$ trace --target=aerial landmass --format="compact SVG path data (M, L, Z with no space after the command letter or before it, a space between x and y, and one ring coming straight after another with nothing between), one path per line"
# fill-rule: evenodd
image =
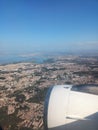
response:
M66 56L58 56L50 58L49 58L42 63L41 64L30 62L28 62L9 64L0 65L0 124L4 129L5 130L43 130L44 128L43 122L43 118L44 102L46 93L49 87L55 85L71 84L75 85L86 84L98 84L98 57L96 56L75 56L70 55Z

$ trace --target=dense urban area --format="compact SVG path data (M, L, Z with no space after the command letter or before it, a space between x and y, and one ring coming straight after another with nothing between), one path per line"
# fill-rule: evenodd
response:
M83 56L73 56L69 55L71 56L63 56L53 57L49 58L46 60L41 64L39 64L31 62L23 63L19 63L0 65L0 124L3 128L5 130L44 130L43 119L44 102L47 89L51 86L55 85L70 84L76 85L85 84L98 84L98 57L96 56L89 57Z

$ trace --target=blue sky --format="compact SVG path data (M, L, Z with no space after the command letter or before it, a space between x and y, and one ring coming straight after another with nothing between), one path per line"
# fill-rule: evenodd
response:
M0 0L0 53L15 52L30 52L38 50L65 50L81 50L85 49L92 50L98 50L98 0Z

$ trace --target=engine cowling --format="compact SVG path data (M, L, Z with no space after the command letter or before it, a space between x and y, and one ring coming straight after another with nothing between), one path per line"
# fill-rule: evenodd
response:
M95 94L94 92L91 92L92 85L84 85L79 86L65 85L56 85L58 86L51 87L48 91L47 95L46 96L44 108L44 120L45 130L98 130L98 96L95 90ZM98 91L98 87L96 85L96 87Z

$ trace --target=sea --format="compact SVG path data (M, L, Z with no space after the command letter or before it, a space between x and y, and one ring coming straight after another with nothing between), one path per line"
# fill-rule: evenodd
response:
M43 63L46 58L41 56L25 57L24 57L17 55L0 55L0 65L7 64L18 63L22 62L26 62L39 63L39 64Z

